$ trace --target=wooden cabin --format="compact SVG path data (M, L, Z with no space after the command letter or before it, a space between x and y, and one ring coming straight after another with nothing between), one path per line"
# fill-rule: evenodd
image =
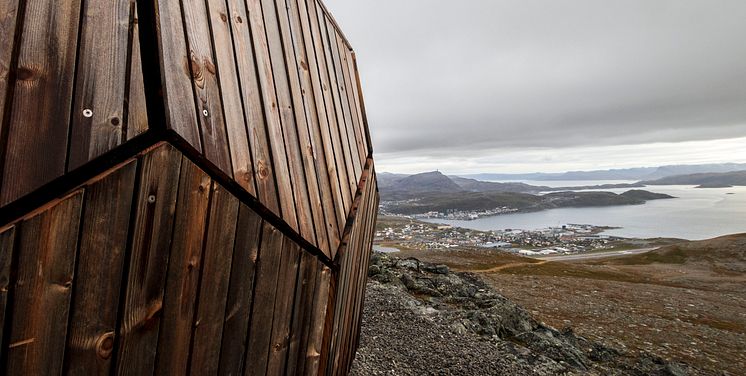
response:
M361 315L378 200L371 144L354 51L323 4L318 0L3 0L0 4L0 276L0 375L76 374L189 375L342 375L348 372L359 341Z

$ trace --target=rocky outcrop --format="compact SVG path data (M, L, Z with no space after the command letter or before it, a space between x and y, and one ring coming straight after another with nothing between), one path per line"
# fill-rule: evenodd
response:
M369 270L370 281L363 322L363 338L353 370L356 375L392 374L396 375L435 374L554 375L558 374L599 375L688 375L692 370L685 365L670 362L648 354L634 355L590 341L575 334L571 328L557 330L536 320L524 309L497 293L479 278L472 274L451 272L446 266L427 264L414 259L401 259L381 254L374 254Z

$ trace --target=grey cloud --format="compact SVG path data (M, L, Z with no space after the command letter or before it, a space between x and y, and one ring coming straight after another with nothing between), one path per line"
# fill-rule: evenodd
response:
M385 154L438 155L444 153L488 154L499 148L536 147L574 147L729 138L746 135L746 2L739 0L620 0L608 1L586 0L483 0L455 1L433 0L326 0L328 6L357 51L371 128L377 152Z

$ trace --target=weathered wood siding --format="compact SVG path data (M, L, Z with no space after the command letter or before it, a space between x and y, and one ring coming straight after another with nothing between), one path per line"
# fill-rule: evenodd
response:
M0 229L0 271L7 287L0 299L0 327L6 340L0 351L3 374L43 374L64 372L74 374L312 374L327 373L318 367L332 363L343 373L353 353L357 332L353 326L359 315L371 234L365 232L373 226L374 216L356 219L340 253L342 262L336 272L284 235L169 144L160 144ZM376 199L371 178L364 177L364 191L358 194L358 211L372 210ZM334 339L325 339L329 302L334 302ZM329 350L322 347L330 342L338 356L322 361ZM334 278L337 290L329 288Z
M366 161L371 151L353 51L321 3L315 0L232 0L184 1L158 0L158 39L144 48L158 47L162 68L162 91L166 112L165 126L175 133L309 241L333 259ZM7 0L0 7L0 120L0 179L0 206L6 205L101 156L148 130L136 6L132 0L95 0L31 1Z
M370 139L354 53L320 0L294 0L9 0L0 2L0 212L0 374L312 374L346 374L354 357L378 200Z

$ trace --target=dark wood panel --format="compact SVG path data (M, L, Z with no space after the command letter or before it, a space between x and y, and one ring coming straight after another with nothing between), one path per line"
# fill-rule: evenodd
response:
M125 137L129 140L143 133L148 130L147 108L146 106L145 91L143 79L142 62L140 54L139 27L138 23L137 10L134 3L132 3L133 12L131 20L130 34L130 42L131 54L129 70L128 95L126 99L127 118L126 123L127 131Z
M321 267L313 256L306 252L302 252L298 276L296 283L292 321L290 332L289 344L287 352L287 359L286 370L287 374L293 374L303 369L305 361L305 352L306 346L312 325L314 291L316 287L316 281L318 272Z
M211 178L188 160L182 160L182 169L179 181L179 191L175 216L174 231L164 296L163 313L164 320L161 325L158 340L156 367L156 375L187 374L195 308L198 292L199 277L202 264L203 245L207 222L211 188Z
M341 150L343 154L346 167L346 177L339 177L346 184L342 184L342 189L346 186L348 191L353 195L357 184L356 173L357 169L353 159L346 131L345 116L340 98L338 83L335 64L334 49L331 44L332 43L333 29L329 30L330 25L325 14L321 13L319 17L320 28L322 33L322 45L324 50L329 79L329 90L333 99L330 105L335 113L336 121L330 124L332 127L332 133L340 140Z
M274 168L282 218L296 231L300 231L296 212L288 162L288 155L286 151L278 106L276 91L274 85L273 69L270 57L270 53L264 21L261 0L246 0L249 21L260 86L265 115L265 123L272 157L271 161Z
M324 340L323 336L326 322L327 311L330 295L330 286L332 270L325 266L321 269L319 277L316 282L313 301L314 301L309 337L306 346L305 360L303 364L299 363L298 369L295 372L296 375L302 374L307 375L316 375L319 371L322 348Z
M192 146L199 151L203 150L201 144L192 86L192 71L190 65L190 56L187 51L183 19L180 2L169 0L157 0L159 12L155 12L157 25L158 39L160 43L160 55L163 95L166 109L167 127L174 130Z
M263 222L260 216L246 206L240 205L231 271L230 285L225 312L225 320L223 328L219 375L242 375L246 349L247 334L249 327L249 320L253 298L254 277L255 273Z
M358 101L358 97L356 94L356 86L353 82L353 68L350 55L351 51L347 48L339 34L337 34L337 40L345 85L345 92L347 96L353 125L353 131L349 135L354 138L357 147L359 160L363 168L368 155L365 145L366 145L362 130L362 118L360 112Z
M251 194L256 196L256 190L254 184L254 175L248 138L245 124L241 93L234 53L231 23L235 21L229 16L229 12L225 1L208 1L208 8L217 68L224 108L226 129L232 166L234 180Z
M295 68L301 78L299 83L309 136L311 160L314 165L315 179L319 189L319 197L323 211L323 216L321 224L315 219L318 230L320 224L325 228L326 241L319 240L321 249L331 258L334 250L338 247L339 230L342 216L337 214L335 199L341 206L341 196L336 196L332 193L333 186L330 180L330 175L336 180L336 172L329 173L326 159L327 155L321 136L320 124L324 123L328 128L325 110L318 111L318 106L323 103L318 82L313 80L312 76L318 72L308 16L304 0L287 0L286 5L290 19L292 34L292 40L297 63ZM334 160L332 155L330 160Z
M356 56L354 51L350 51L352 63L354 68L354 71L353 69L356 85L353 87L356 88L356 95L358 102L362 118L362 124L363 132L365 137L367 153L367 157L372 157L372 145L368 123L367 114L365 107L365 103L364 98L362 91L362 85L359 71Z
M85 202L73 296L70 325L65 355L67 373L78 375L108 374L111 367L111 357L114 344L121 282L125 256L136 173L136 161L131 161L87 188Z
M293 311L293 302L300 259L300 247L295 243L286 239L282 248L282 256L276 291L276 296L272 321L271 345L268 359L267 370L267 375L282 375L285 369L289 343L290 329Z
M280 23L276 7L275 0L261 0L264 17L265 28L277 98L277 106L279 107L280 123L285 144L286 156L288 160L289 170L300 234L312 244L316 244L316 238L312 221L308 187L298 137L299 119L295 119L294 104L291 97L291 84L288 79L288 68L285 62L285 52L287 48L283 44L283 32L280 27Z
M218 372L224 320L227 297L231 272L231 268L239 206L238 200L223 188L213 182L213 190L207 236L205 243L197 312L194 322L190 372L199 375L212 375Z
M346 165L337 126L337 118L332 96L324 42L326 31L323 14L319 9L315 0L307 0L308 11L318 69L318 75L323 98L323 106L328 121L325 128L321 123L321 132L324 145L332 151L333 159L329 159L329 155L327 151L327 163L331 174L331 167L336 167L336 179L342 200L342 205L338 206L343 223L339 226L340 234L343 229L352 200L351 194L347 184L348 178ZM318 18L320 13L322 17Z
M181 155L169 145L164 145L150 152L143 157L133 230L124 302L120 320L116 373L138 375L153 373L163 302L163 296L171 242L181 160Z
M3 37L0 40L0 136L5 133L4 125L6 96L8 93L9 86L13 88L13 83L9 82L11 69L12 60L13 44L15 40L17 21L19 17L19 0L5 0L0 3L0 33ZM3 146L0 146L0 155L4 153Z
M130 0L88 0L83 2L81 25L78 50L78 61L72 115L69 163L68 170L72 170L119 145L122 141L124 122L124 108L130 14L132 4Z
M6 324L5 319L7 314L8 298L9 289L11 288L10 282L10 278L12 258L14 251L16 226L10 226L0 230L0 354L4 352L5 347L5 343L3 342ZM0 355L0 362L1 360L2 355Z
M299 28L299 21L295 26L291 24L289 7L295 2L280 0L277 4L277 13L289 81L290 95L292 102L292 106L297 128L298 150L305 174L305 183L307 187L307 208L312 220L313 232L315 233L316 245L325 252L330 254L324 209L321 203L321 197L314 153L309 126L309 120L306 111L304 97L306 90L311 88L302 86L299 69L305 62L298 63L293 36L293 28Z
M19 48L13 101L8 129L8 137L0 199L0 206L7 204L58 177L64 173L67 153L67 141L77 46L78 20L80 13L80 0L39 0L27 5L23 25L21 44Z
M349 146L354 172L355 172L353 180L355 187L362 174L362 163L355 139L354 123L346 88L344 69L345 64L342 60L338 43L339 39L338 33L332 28L329 20L327 20L330 47L333 60L336 77L337 88L336 92L339 96L338 98L341 105L344 123L340 123L340 127L341 137L346 138Z
M7 351L7 361L5 373L11 375L61 374L62 370L70 304L72 290L83 194L81 190L65 198L45 212L23 221L17 234L18 248L18 265L12 304L12 321L9 328L10 336Z
M261 91L257 67L258 62L255 58L254 45L249 19L247 15L246 4L243 0L227 0L229 14L231 15L231 25L234 43L234 49L237 66L238 81L240 85L243 102L243 107L253 164L253 172L255 177L257 197L266 207L278 216L282 216L277 191L276 179L266 127L263 103L263 95ZM281 174L287 168L278 170Z
M256 279L249 334L244 372L247 375L267 375L267 365L271 344L272 325L274 313L275 301L277 294L278 278L280 271L280 265L283 254L284 245L284 239L281 233L270 225L266 223L262 230L262 238L257 265Z
M190 55L189 62L198 118L202 140L203 153L209 160L227 174L232 176L232 171L223 111L223 104L217 76L218 72L215 62L212 45L212 36L205 1L201 0L183 0L182 4L189 51Z

